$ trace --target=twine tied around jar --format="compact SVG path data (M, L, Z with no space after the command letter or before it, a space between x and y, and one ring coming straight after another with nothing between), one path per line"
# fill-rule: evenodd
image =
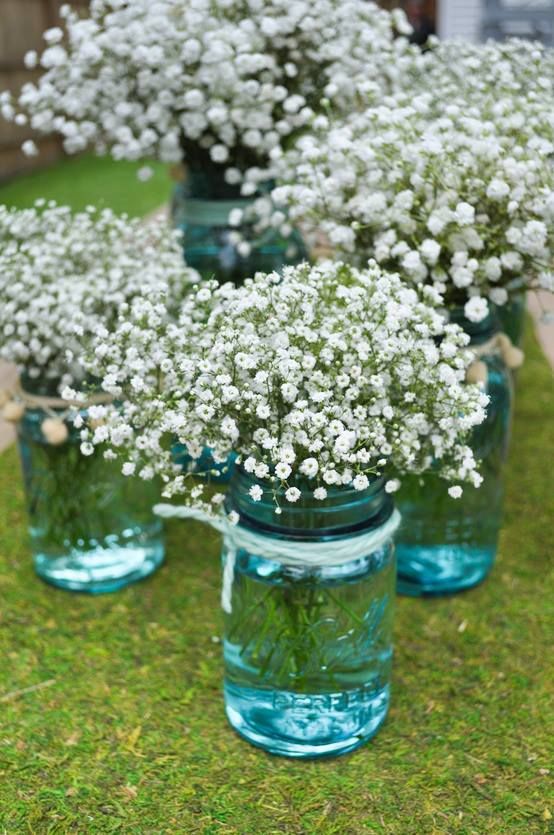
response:
M226 555L221 596L221 604L224 611L230 614L232 610L232 591L237 553L244 550L258 557L290 566L305 567L320 567L341 565L363 557L383 546L394 534L401 522L401 516L398 510L394 509L390 517L378 528L327 541L307 542L289 539L281 539L260 534L239 524L233 524L224 516L217 517L195 508L165 504L159 504L154 507L154 513L163 518L195 519L209 525L222 534L226 551Z
M509 336L504 333L498 333L484 343L469 348L476 358L469 366L466 372L466 382L486 385L488 380L488 369L486 363L479 358L498 351L508 369L513 370L520 368L524 361L524 352L513 344Z
M16 424L22 420L27 410L40 410L47 415L41 425L41 430L47 443L55 446L62 445L68 439L69 431L66 422L70 414L76 409L85 409L93 405L103 405L113 402L113 397L105 393L92 394L86 401L76 400L65 400L58 397L33 394L24 390L19 381L12 390L0 389L0 416L6 421Z

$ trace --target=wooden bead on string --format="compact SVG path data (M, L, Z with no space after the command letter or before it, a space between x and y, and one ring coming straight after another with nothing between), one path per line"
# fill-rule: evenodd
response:
M1 412L2 418L6 421L13 423L18 423L22 418L25 413L25 407L23 403L17 401L9 400L3 407Z
M466 382L472 384L479 384L486 385L488 378L488 369L486 363L481 360L475 360L468 368L466 372Z
M520 368L524 361L524 352L513 344L510 338L506 334L502 333L497 336L497 342L501 352L504 361L506 365L510 370L514 370Z
M503 351L503 357L507 367L511 370L515 370L521 367L524 361L524 352L519 348L511 344L510 347Z
M48 418L43 421L41 427L42 433L49 444L56 446L63 444L67 440L69 433L67 426L61 419L53 418Z

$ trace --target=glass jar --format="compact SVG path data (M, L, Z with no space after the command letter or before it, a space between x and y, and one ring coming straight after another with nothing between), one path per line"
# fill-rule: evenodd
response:
M304 484L297 504L286 503L277 493L283 513L276 515L272 490L248 476L241 468L234 469L227 506L240 514L240 521L230 540L225 536L223 551L224 573L229 596L224 641L226 714L232 727L248 741L272 753L301 758L341 754L358 747L376 733L389 709L392 651L392 630L396 572L392 537L398 516L380 478L360 493L350 488L329 488L327 500L317 502ZM254 483L264 488L262 501L254 502L247 492Z
M44 580L56 586L69 590L93 593L111 592L146 577L158 568L164 557L162 522L151 511L159 496L159 487L154 483L122 476L120 463L106 460L100 447L90 457L81 454L79 430L65 422L67 437L63 443L49 443L44 433L44 420L52 417L52 409L46 412L39 408L27 408L18 426L18 438L29 517L29 527L34 564L37 574ZM39 385L33 393L43 396L49 392Z
M448 495L446 482L430 472L426 475L405 477L396 498L403 520L396 537L398 568L398 592L412 596L449 594L473 587L483 581L490 571L495 561L502 518L503 494L503 472L508 450L513 398L512 377L495 342L499 327L493 316L478 324L472 323L457 315L452 318L462 325L471 338L471 346L476 349L487 370L486 392L490 398L485 422L474 430L470 444L477 459L481 461L480 470L484 480L479 489L464 484L462 498L454 499Z
M234 209L247 210L251 208L255 198L242 198L239 186L231 186L225 183L222 166L211 165L200 167L192 166L188 169L185 180L175 187L172 200L171 213L174 226L183 232L183 241L186 263L200 273L203 278L216 278L221 284L230 281L238 285L259 271L267 273L281 270L284 266L298 264L308 257L300 235L296 231L286 240L277 230L270 229L260 234L256 233L253 223L246 222L236 228L229 224L229 213ZM249 255L241 255L233 239L237 231L250 247Z

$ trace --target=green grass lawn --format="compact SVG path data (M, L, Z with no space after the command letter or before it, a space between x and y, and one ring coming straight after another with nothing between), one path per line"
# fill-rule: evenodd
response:
M110 207L119 213L125 212L134 216L142 216L156 209L168 200L172 185L166 165L157 162L149 163L155 174L146 184L138 180L137 172L145 163L116 162L108 158L101 158L90 155L84 155L74 158L67 158L45 169L0 185L0 202L12 207L25 208L32 206L35 200L43 197L71 207L75 210L81 210L90 205Z
M315 762L289 761L268 756L240 740L226 724L221 693L220 631L218 541L214 533L193 523L174 523L169 530L167 562L154 578L117 594L96 598L69 594L44 585L33 575L25 529L25 512L16 450L9 449L0 460L0 833L97 833L237 835L356 835L360 833L498 835L527 835L553 832L554 815L552 737L546 729L552 717L552 646L553 624L552 539L553 392L551 372L530 334L527 362L519 377L515 428L507 479L507 511L497 566L484 586L449 600L398 600L392 711L380 734L362 750L341 759ZM41 684L45 687L26 693L17 691Z

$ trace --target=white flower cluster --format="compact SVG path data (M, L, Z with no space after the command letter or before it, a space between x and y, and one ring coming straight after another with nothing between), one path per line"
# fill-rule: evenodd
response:
M504 42L491 41L484 44L474 44L460 40L443 42L433 38L429 49L423 53L410 52L410 62L404 62L402 77L396 82L396 88L412 93L431 92L433 96L435 117L444 115L452 103L457 103L480 115L482 121L493 120L497 131L520 142L523 136L552 140L554 136L554 52L540 43L515 39Z
M302 137L293 148L275 160L273 172L285 183L273 191L273 206L265 215L270 223L279 211L292 223L302 221L305 233L317 237L322 231L333 249L360 267L371 257L415 284L430 283L444 296L448 306L465 305L468 317L476 321L486 316L488 300L502 306L508 299L510 290L523 285L549 287L554 263L554 169L549 155L554 146L534 136L517 138L498 130L494 120L484 120L478 108L474 110L453 100L445 103L443 115L436 117L435 92L415 96L397 93L376 106L337 122L321 115L316 119L313 132ZM263 201L257 201L258 216L263 216Z
M306 480L317 499L325 499L329 485L351 485L364 490L371 474L421 472L433 466L443 478L479 485L481 479L466 439L472 428L483 421L488 397L476 386L464 384L468 338L457 325L444 323L440 297L431 286L424 291L425 301L396 275L387 274L375 263L360 271L344 264L327 262L318 266L286 267L282 277L276 274L248 279L243 287L203 285L185 301L179 325L169 324L156 298L136 299L116 333L100 335L91 371L103 377L103 388L126 403L120 412L98 405L93 415L103 422L97 429L83 429L83 452L91 452L94 444L108 444L126 458L122 471L148 479L160 473L166 484L164 495L185 494L189 502L202 505L202 485L191 486L189 475L175 465L170 447L177 439L197 461L208 446L216 462L224 462L232 449L241 456L244 468L259 480L283 489L289 502L299 498L298 480ZM255 501L262 493L254 488L251 494ZM389 489L396 489L396 479L390 480Z
M176 234L161 224L143 225L140 220L116 215L110 210L89 209L73 214L69 208L39 201L33 209L15 210L0 205L0 356L15 363L32 378L50 379L65 384L83 379L82 354L87 341L102 329L112 328L134 297L148 292L165 293L167 307L178 306L183 296L198 278L197 273L184 265L181 245Z
M264 160L268 152L310 121L323 95L348 109L360 83L366 90L385 64L396 65L391 53L404 47L394 37L395 28L410 31L402 12L390 14L366 0L132 0L91 0L89 16L83 18L66 6L62 8L66 32L57 27L44 33L47 47L40 57L32 52L26 58L27 67L39 66L45 70L37 85L26 84L16 104L6 92L0 100L4 117L24 123L28 115L33 129L62 134L67 152L76 153L89 146L120 159L154 157L177 163L190 145L208 150L214 162L235 165L239 159Z

